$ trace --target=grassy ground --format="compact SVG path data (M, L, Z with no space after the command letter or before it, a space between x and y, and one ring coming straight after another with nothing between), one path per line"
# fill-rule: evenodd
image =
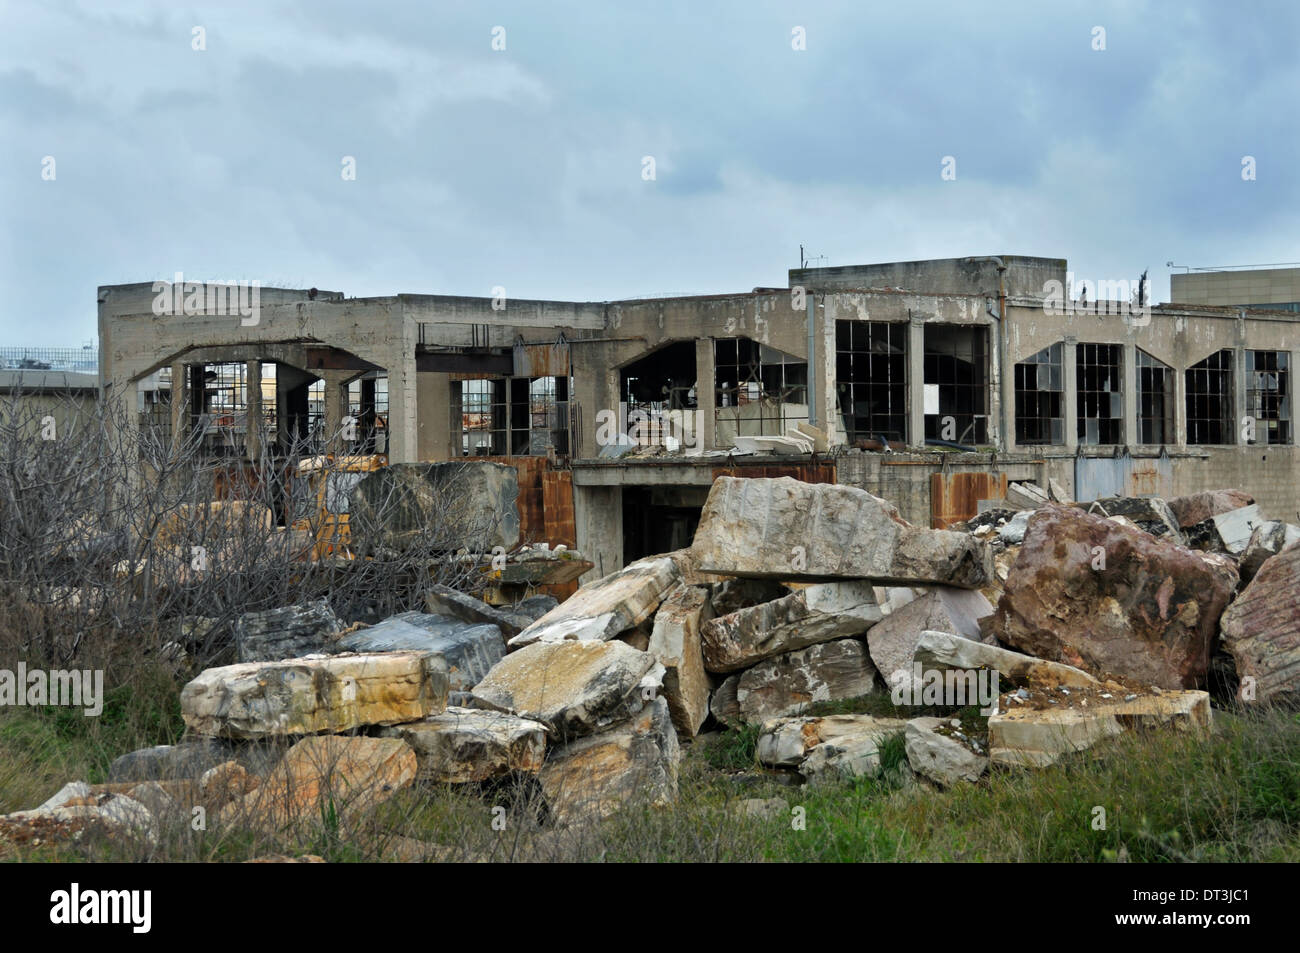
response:
M170 826L153 849L90 838L78 845L27 852L27 859L242 860L267 854L317 854L328 860L831 861L1300 861L1300 716L1279 709L1218 714L1210 736L1171 732L1127 735L1050 768L1031 772L997 771L977 784L942 791L908 779L901 739L884 745L881 776L812 787L791 786L791 779L759 770L754 761L756 728L707 735L685 748L678 804L666 809L630 808L610 820L561 829L537 824L525 791L504 787L473 791L425 787L407 789L366 816L344 823L327 809L321 819L290 833L258 834L236 827L193 831L187 822ZM112 757L136 747L176 741L181 731L175 688L160 684L111 693L102 718L92 719L61 709L10 709L0 714L0 813L35 806L69 780L102 781ZM742 817L736 807L745 798L782 798L787 804L766 817ZM878 699L823 707L890 714Z

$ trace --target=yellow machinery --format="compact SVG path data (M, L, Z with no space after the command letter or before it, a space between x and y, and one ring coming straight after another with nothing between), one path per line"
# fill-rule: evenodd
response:
M314 541L311 558L319 560L334 556L353 558L350 546L349 515L345 508L347 495L364 475L385 468L388 462L386 454L368 455L318 455L301 461L296 468L297 477L305 481L308 514L292 522L291 529L311 532Z

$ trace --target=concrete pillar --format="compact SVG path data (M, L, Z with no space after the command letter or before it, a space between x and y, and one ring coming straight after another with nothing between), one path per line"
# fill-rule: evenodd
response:
M245 446L247 457L250 461L256 462L261 458L263 445L263 420L261 360L251 360L246 362L246 383L247 387L245 421Z
M623 564L623 489L618 486L588 486L574 485L573 490L577 551L594 564L594 568L580 578L580 582L589 582L622 568Z
M698 446L702 449L715 449L716 432L716 391L714 342L712 338L697 338L696 343L696 393L697 413L696 422Z
M907 385L908 431L906 437L907 446L925 447L924 383L924 317L917 315L912 315L909 322L907 348Z
M344 381L353 372L334 370L322 370L320 374L324 384L323 406L324 422L324 434L327 446L331 452L347 452L349 448L344 438L344 419L347 414L347 393Z
M1184 367L1174 366L1172 370L1173 384L1173 409L1174 445L1179 448L1186 448L1188 431L1186 412L1186 372Z
M183 362L173 362L171 366L172 389L171 394L171 423L173 439L178 442L183 442L188 435L190 419L190 397L188 383L188 368Z
M1078 446L1077 344L1077 337L1072 334L1064 337L1063 348L1064 428L1065 445L1067 450L1074 451Z
M390 463L418 461L418 386L415 353L415 324L408 321L401 348L391 352L386 366L388 373L388 418L387 425L388 457Z
M1233 374L1232 386L1235 412L1232 431L1227 443L1245 445L1246 443L1242 433L1244 422L1249 410L1247 396L1248 380L1245 324L1244 317L1239 316L1236 323L1237 337L1237 345L1234 349ZM1255 426L1256 442L1261 442L1262 436L1257 420Z
M420 460L446 460L452 457L452 438L451 383L448 373L421 372L417 374L417 395L419 404L418 425L418 451Z
M1138 423L1137 350L1133 341L1125 342L1123 353L1122 388L1124 417L1123 430L1121 441L1131 448L1138 444L1140 438Z

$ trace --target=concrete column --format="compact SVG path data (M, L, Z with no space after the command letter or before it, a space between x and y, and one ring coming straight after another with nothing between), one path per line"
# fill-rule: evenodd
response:
M261 360L251 360L246 362L246 376L247 394L245 418L245 447L248 460L255 462L262 456L263 438L262 427L263 421Z
M418 433L419 459L424 460L446 460L451 458L452 437L451 386L449 375L445 373L422 372L417 374L417 394L419 402Z
M188 383L188 368L183 362L173 362L171 366L172 389L171 396L171 423L173 439L180 443L188 436L190 417L190 397Z
M1241 432L1248 412L1248 404L1246 391L1248 382L1246 348L1240 345L1234 349L1233 374L1232 384L1235 414L1231 434L1227 442L1233 444L1247 445ZM1258 421L1255 421L1255 435L1257 444L1262 440ZM1239 341L1242 336L1239 322Z
M697 338L696 343L696 391L697 413L696 423L698 446L702 449L715 449L716 435L716 391L714 342L712 338Z
M347 448L343 439L344 419L347 413L346 388L343 382L352 371L322 370L321 375L324 385L324 433L328 447L334 452L346 452Z
M924 392L924 317L912 315L909 323L907 347L907 389L908 425L907 446L924 447L925 437Z
M1179 448L1186 448L1188 432L1186 413L1186 383L1185 368L1174 365L1172 369L1173 383L1173 409L1174 445Z
M1122 442L1131 448L1137 445L1140 437L1138 425L1137 349L1133 341L1126 342L1123 349L1122 386L1124 417Z
M1078 443L1077 429L1078 423L1077 364L1077 337L1072 334L1064 337L1063 348L1064 425L1065 447L1072 452L1077 449Z
M418 461L418 395L415 353L414 326L412 322L405 333L402 347L390 356L386 365L388 373L388 419L387 423L388 457L390 463Z

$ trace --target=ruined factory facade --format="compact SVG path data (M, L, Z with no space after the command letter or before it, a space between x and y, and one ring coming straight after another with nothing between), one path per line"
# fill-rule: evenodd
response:
M524 536L578 547L604 575L641 556L688 545L709 486L718 475L780 476L856 485L888 499L914 524L942 527L975 514L978 499L999 499L1009 481L1052 482L1080 501L1118 495L1177 495L1228 486L1246 490L1270 513L1297 514L1300 498L1292 422L1290 369L1300 315L1290 311L1173 303L1154 306L1137 280L1081 282L1061 259L992 256L790 271L787 286L744 293L607 302L567 302L423 295L349 299L338 293L260 288L250 307L207 309L205 289L162 282L100 287L101 387L134 427L166 435L200 428L206 450L238 464L305 440L325 452L382 453L390 463L470 457L510 462L519 467Z

